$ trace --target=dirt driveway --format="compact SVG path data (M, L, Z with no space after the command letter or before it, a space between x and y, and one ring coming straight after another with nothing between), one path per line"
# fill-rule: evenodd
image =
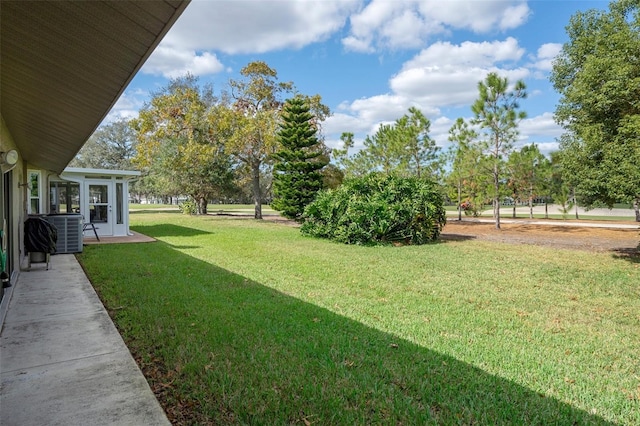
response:
M442 240L449 240L477 239L516 244L528 244L600 252L610 251L627 256L640 256L638 248L640 241L640 228L628 229L599 228L584 226L567 226L566 222L549 220L547 224L531 224L524 221L516 223L501 223L501 230L496 230L494 223L477 222L464 220L460 223L455 219L449 219L442 233ZM579 221L583 224L597 223L602 224L603 222ZM634 222L620 222L628 226Z

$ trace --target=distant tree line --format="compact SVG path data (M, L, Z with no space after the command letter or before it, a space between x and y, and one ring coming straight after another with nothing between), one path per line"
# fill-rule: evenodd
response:
M304 210L320 190L339 187L345 179L365 177L372 172L386 176L418 178L436 183L447 200L458 206L458 217L475 214L492 204L496 227L500 229L500 206L507 200L514 204L527 204L532 217L535 202L555 202L565 216L578 204L588 208L627 202L635 207L636 220L640 222L640 102L640 6L636 0L612 1L608 12L590 10L573 15L568 27L569 39L554 63L551 80L561 96L555 119L567 130L560 140L560 150L546 158L535 143L516 148L519 122L526 116L519 103L527 94L523 81L511 83L494 72L478 83L478 98L471 106L471 119L458 118L449 131L449 148L443 151L429 135L431 121L415 106L393 123L381 125L374 134L366 136L360 149L355 150L354 133L342 133L342 147L330 151L325 144L321 123L331 114L318 95L308 96L297 93L292 82L279 82L276 71L263 62L252 62L241 70L241 79L229 81L229 86L216 95L210 86L201 87L195 77L188 75L171 81L144 106L136 120L112 122L98 129L72 162L72 166L102 168L137 168L144 174L131 188L136 197L174 198L187 195L196 203L198 213L205 213L209 202L254 202L256 218L262 218L261 204L269 202L286 216L302 222Z

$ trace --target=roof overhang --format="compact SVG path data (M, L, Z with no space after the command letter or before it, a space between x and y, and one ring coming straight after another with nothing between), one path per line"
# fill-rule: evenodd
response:
M188 4L190 0L52 1L2 1L0 5L0 64L1 68L0 93L0 113L22 157L32 166L60 173L73 158L108 113L134 76Z
M87 177L93 178L102 177L115 177L132 178L141 176L141 171L123 170L104 169L84 168L80 168L66 167L60 175L62 177L72 175L81 175Z

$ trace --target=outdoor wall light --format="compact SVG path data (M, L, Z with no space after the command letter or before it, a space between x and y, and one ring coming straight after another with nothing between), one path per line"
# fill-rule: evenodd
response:
M0 169L2 174L6 173L10 171L15 167L19 159L18 152L13 149L5 152L0 152Z
M0 159L2 164L12 166L16 164L19 158L18 154L16 150L13 149L6 152L1 152L0 155Z

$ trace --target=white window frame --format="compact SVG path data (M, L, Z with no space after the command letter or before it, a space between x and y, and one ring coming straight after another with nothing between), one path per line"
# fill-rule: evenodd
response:
M40 214L44 213L43 194L42 185L43 187L42 175L41 171L37 170L28 170L27 174L28 176L28 183L27 187L28 195L28 199L27 210L28 214ZM32 195L32 186L31 188L32 176L36 175L37 177L38 188L37 189L37 195ZM32 200L36 199L38 200L38 211L34 212L32 208Z

